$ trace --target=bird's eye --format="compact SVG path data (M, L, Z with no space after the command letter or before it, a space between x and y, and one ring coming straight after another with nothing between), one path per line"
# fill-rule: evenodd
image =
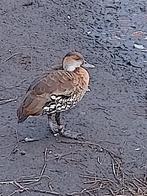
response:
M74 58L76 60L81 60L81 58L79 56L75 55Z

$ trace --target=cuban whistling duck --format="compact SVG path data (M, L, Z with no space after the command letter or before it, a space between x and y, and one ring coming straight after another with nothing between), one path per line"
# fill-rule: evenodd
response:
M94 67L93 65L86 63L83 57L80 53L76 52L69 52L63 59L62 64L62 68L57 70L50 71L50 72L45 74L41 77L34 80L28 89L24 98L20 106L17 111L18 123L25 121L29 116L35 116L43 114L47 114L50 128L54 135L58 135L59 134L68 137L73 138L77 138L77 134L73 132L67 131L65 130L63 125L61 125L60 118L60 113L64 111L68 110L73 107L81 100L88 89L89 81L89 72L83 67Z

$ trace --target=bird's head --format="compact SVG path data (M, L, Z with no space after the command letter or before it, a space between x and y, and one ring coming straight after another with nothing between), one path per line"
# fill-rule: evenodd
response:
M92 67L90 68L94 67L94 66L88 63L84 60L84 58L80 53L76 52L71 52L67 54L66 54L64 58L63 59L62 65L64 70L69 71L73 71L77 68L82 67L80 66L85 67Z

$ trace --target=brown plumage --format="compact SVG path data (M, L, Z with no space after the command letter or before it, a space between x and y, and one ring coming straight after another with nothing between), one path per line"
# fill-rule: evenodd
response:
M61 133L65 133L65 129L63 132L63 127L60 122L60 112L67 110L76 105L76 103L80 101L88 89L89 81L89 75L86 69L82 68L86 65L90 66L90 64L86 64L82 55L76 52L72 52L67 54L63 59L62 66L63 64L63 68L59 70L54 70L50 72L45 74L41 77L34 80L27 91L23 101L17 111L18 121L20 123L26 120L30 116L36 116L42 114L47 114L49 119L49 124L54 134ZM53 116L55 117L56 125L53 124ZM68 137L74 137L76 136L70 135Z

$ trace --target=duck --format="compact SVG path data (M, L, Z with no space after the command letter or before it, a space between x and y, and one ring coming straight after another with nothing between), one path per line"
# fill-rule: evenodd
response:
M89 73L87 70L88 67L93 68L95 66L86 62L83 56L78 52L68 52L64 57L62 61L62 67L57 69L52 70L35 79L31 84L26 92L20 105L17 110L18 123L24 122L28 117L42 115L47 115L48 119L48 124L52 133L56 136L59 135L71 138L77 139L79 134L74 132L75 131L66 130L64 125L61 122L60 114L63 112L68 110L76 106L81 100L87 91L89 91L89 82L90 78Z

